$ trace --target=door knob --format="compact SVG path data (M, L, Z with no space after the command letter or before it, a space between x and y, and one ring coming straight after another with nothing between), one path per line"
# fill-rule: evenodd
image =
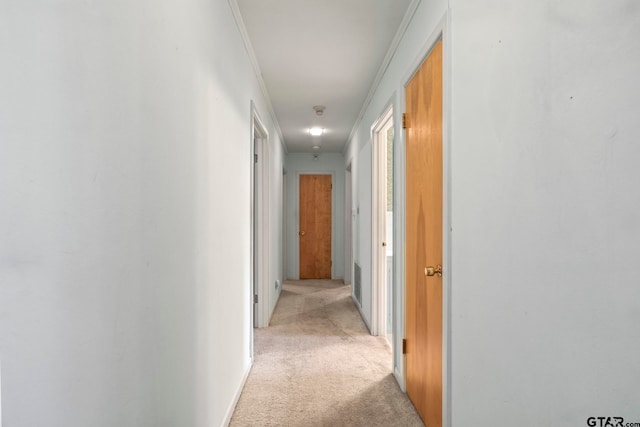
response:
M430 267L432 266L425 267L425 275L428 276L432 276L437 275L438 277L442 277L442 266L440 265L435 266L437 267Z
M305 234L305 232L304 231L300 231L299 234L300 236L304 236Z

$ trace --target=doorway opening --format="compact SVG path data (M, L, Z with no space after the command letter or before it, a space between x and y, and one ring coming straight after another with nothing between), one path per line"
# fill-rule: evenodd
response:
M300 280L309 279L332 279L332 183L333 179L332 175L316 175L300 174L299 179L299 275Z
M426 425L438 427L443 425L443 312L443 264L446 275L444 243L444 167L443 154L444 139L443 124L444 120L443 49L443 40L437 40L423 62L405 86L405 106L408 125L405 132L406 150L406 240L405 244L406 294L406 386L407 394Z
M373 272L374 294L374 334L385 337L389 346L393 349L393 307L394 297L393 268L393 234L394 227L393 204L394 185L393 172L394 133L393 118L393 110L390 105L373 126L373 196L372 216L373 228Z
M252 248L251 252L252 260L251 289L252 327L263 327L268 326L268 307L270 298L269 289L267 283L270 276L268 268L269 249L269 139L266 130L252 103L252 112L251 131L252 141L251 145L252 177L251 183L252 189L252 220L251 224Z

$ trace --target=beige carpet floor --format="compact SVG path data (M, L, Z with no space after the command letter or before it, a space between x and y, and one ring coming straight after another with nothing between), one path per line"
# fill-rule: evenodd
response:
M284 282L282 293L269 327L255 330L255 358L253 367L230 423L231 427L252 426L424 426L407 397L400 389L392 375L392 356L382 337L374 337L369 334L351 298L351 287L336 281L308 281Z

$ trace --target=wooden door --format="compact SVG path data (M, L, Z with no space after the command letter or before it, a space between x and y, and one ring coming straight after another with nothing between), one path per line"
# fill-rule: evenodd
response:
M437 267L442 264L442 98L442 43L440 40L434 47L418 71L406 87L406 113L407 117L406 144L406 338L406 379L407 393L427 427L440 427L442 423L442 277L437 272Z
M331 234L332 212L331 199L332 188L331 175L300 175L300 226L299 233L300 279L331 279Z

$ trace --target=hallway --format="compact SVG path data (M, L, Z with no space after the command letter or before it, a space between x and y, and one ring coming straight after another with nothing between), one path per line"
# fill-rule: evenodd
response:
M617 416L632 425L640 421L640 166L640 1L360 0L165 0L143 1L77 0L5 0L0 9L0 427L162 427L422 425L401 387L431 398L436 427L583 426L600 417ZM301 278L301 249L314 234L300 220L300 181L306 174L331 176L331 241L329 282L287 282ZM415 136L438 136L435 148L414 153ZM393 252L391 299L383 282L388 252ZM379 336L391 319L394 357ZM435 64L433 77L413 80L426 63Z
M281 296L269 327L255 330L254 364L230 424L234 427L247 426L422 426L421 421L405 394L401 392L391 372L391 354L382 337L370 336L350 296L351 287L343 285L341 281L308 280L284 282Z

